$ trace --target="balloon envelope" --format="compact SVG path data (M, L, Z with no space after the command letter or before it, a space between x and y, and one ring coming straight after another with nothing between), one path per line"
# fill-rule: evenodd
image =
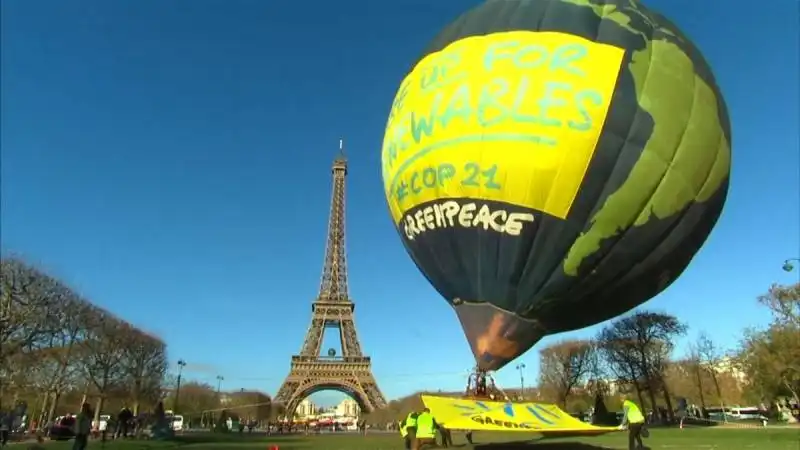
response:
M705 241L721 213L727 193L730 168L730 125L725 104L708 65L692 42L664 17L631 0L494 0L476 7L442 30L401 83L390 111L382 152L383 181L390 212L408 252L429 281L455 309L481 369L497 369L527 350L544 335L581 328L614 317L650 299L676 279Z

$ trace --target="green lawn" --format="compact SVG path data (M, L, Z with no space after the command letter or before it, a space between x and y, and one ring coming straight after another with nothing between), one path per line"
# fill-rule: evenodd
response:
M400 450L404 448L399 435L389 434L376 434L365 436L351 435L291 436L254 436L232 434L223 436L217 435L187 435L174 442L154 442L142 441L110 442L103 445L96 441L90 443L89 450L141 450L150 449L157 450L175 448L190 450L244 450L255 449L268 450L271 445L278 445L280 450ZM674 429L652 430L650 438L644 443L652 449L690 450L695 449L748 450L798 450L800 446L800 428L792 429ZM523 434L496 434L475 432L476 445L468 446L462 435L453 433L455 448L492 450L528 448L532 450L598 450L627 448L626 435L619 433L594 438L549 440L523 444L512 444L512 441L534 438ZM71 448L71 443L49 443L45 446L49 450L66 450Z

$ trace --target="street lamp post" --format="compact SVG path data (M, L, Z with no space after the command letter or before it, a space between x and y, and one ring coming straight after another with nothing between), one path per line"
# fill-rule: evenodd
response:
M221 404L221 397L220 393L221 389L221 383L224 379L224 377L220 375L218 375L217 377L216 375L217 384L216 395L218 404L217 406L218 408ZM212 411L211 418L213 425L212 425L216 430L218 425L216 422L216 413Z
M180 359L177 361L178 369L178 373L176 387L175 396L174 400L173 405L174 414L178 414L179 408L179 399L181 383L182 371L187 364L184 360Z
M526 367L524 363L519 363L516 367L520 374L520 398L524 400L524 376L523 372Z
M787 272L791 272L794 268L794 266L791 262L800 262L800 258L789 258L791 259L786 259L783 264L782 269Z

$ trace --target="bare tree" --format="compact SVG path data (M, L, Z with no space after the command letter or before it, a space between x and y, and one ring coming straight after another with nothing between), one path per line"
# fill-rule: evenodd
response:
M671 363L670 357L674 347L671 341L656 340L652 345L652 350L650 354L651 359L649 363L651 369L652 385L656 387L662 393L664 402L666 406L666 412L670 420L674 422L674 409L672 405L672 398L669 387L666 381L666 373Z
M695 380L698 391L701 407L705 409L706 405L704 393L703 376L704 371L702 359L696 344L690 346L690 353L686 363L686 367L693 379Z
M640 400L643 404L642 391L647 390L652 409L657 407L656 395L661 391L669 414L672 418L673 410L669 393L665 382L664 371L668 363L674 340L678 336L686 332L687 327L674 316L661 313L643 311L616 320L602 330L598 338L598 343L609 365L622 381L629 382L635 387Z
M130 396L132 403L132 413L138 414L140 403L144 400L154 405L160 398L162 385L168 365L166 350L166 346L163 341L153 336L145 334L137 330L131 330L126 335L127 341L123 348L121 362L121 370L127 385L130 385Z
M25 400L29 405L29 415L40 423L45 423L57 414L74 413L79 406L79 397L98 396L96 414L100 414L106 399L118 404L131 395L130 385L134 387L142 398L160 397L164 371L158 366L165 364L165 347L163 342L151 337L145 339L140 331L82 298L65 284L17 258L1 258L0 263L0 411L9 401ZM139 345L132 342L149 342L149 345ZM139 336L138 340L131 340L131 336ZM122 375L130 375L128 380L123 379ZM136 383L124 383L138 379Z
M647 390L641 381L645 379L639 360L639 353L635 341L623 340L619 340L610 332L604 329L601 333L598 339L598 343L599 355L606 364L608 368L608 372L613 376L618 386L629 386L633 388L641 405L645 405L643 392Z
M81 346L80 362L84 374L97 391L98 395L97 407L95 409L95 420L98 420L107 396L114 383L120 380L123 372L122 362L125 354L125 346L130 339L130 334L136 332L131 326L119 320L108 312L95 308L90 315L87 335Z
M225 406L234 412L242 419L248 422L253 421L266 421L270 419L271 399L268 395L257 391L248 391L242 390L242 391L229 394L229 404Z
M215 389L209 384L190 381L181 385L179 396L180 406L182 414L186 417L198 417L204 419L204 412L216 410L220 408L220 401ZM175 405L174 390L164 401L164 405Z
M591 342L584 340L566 340L543 348L540 352L540 388L554 390L559 404L566 409L567 400L575 387L586 384L593 369L594 347Z
M594 409L592 417L592 423L596 425L613 425L617 423L616 415L610 413L608 409L607 401L612 398L616 390L619 379L613 380L615 372L609 363L606 353L596 341L590 341L593 348L593 356L590 360L590 368L586 385L587 390L593 399L593 405Z
M46 359L42 365L48 368L49 376L46 399L42 406L40 421L47 422L53 418L62 395L67 390L76 387L76 379L79 375L79 366L75 360L79 352L75 350L85 337L85 332L92 309L91 305L75 295L66 298L56 319L56 327L51 335L46 347Z
M27 391L40 392L36 385L42 380L34 380L32 371L37 368L40 348L55 328L53 319L57 314L59 303L69 291L56 280L32 266L13 258L0 259L0 410L6 398L5 391L12 390L15 403L19 395Z
M667 382L671 392L677 398L683 397L705 408L712 404L719 404L716 400L717 396L711 377L705 365L695 358L690 352L686 358L673 361L669 366L666 373ZM745 384L740 383L735 370L721 370L716 374L722 395L727 404L734 404L751 403L743 398Z
M49 322L51 307L58 307L54 297L61 296L59 283L39 270L16 259L1 259L0 264L0 368L11 369L10 359L28 349L36 347L41 339L45 338L51 329Z
M699 334L696 346L701 365L711 378L713 384L717 395L717 399L723 411L723 420L727 421L727 416L725 413L725 403L719 381L718 374L723 357L722 353L710 338L704 332Z

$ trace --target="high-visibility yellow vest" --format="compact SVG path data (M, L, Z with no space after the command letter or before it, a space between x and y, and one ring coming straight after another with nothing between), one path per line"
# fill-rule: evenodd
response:
M625 400L623 403L623 410L627 418L628 423L634 424L639 423L644 423L645 419L642 413L638 407L635 403L629 400Z
M415 412L412 412L401 422L400 427L401 436L405 438L408 434L408 427L417 427L417 416Z
M433 415L427 412L424 412L418 416L416 422L417 427L416 436L419 439L428 439L435 438L434 421Z

